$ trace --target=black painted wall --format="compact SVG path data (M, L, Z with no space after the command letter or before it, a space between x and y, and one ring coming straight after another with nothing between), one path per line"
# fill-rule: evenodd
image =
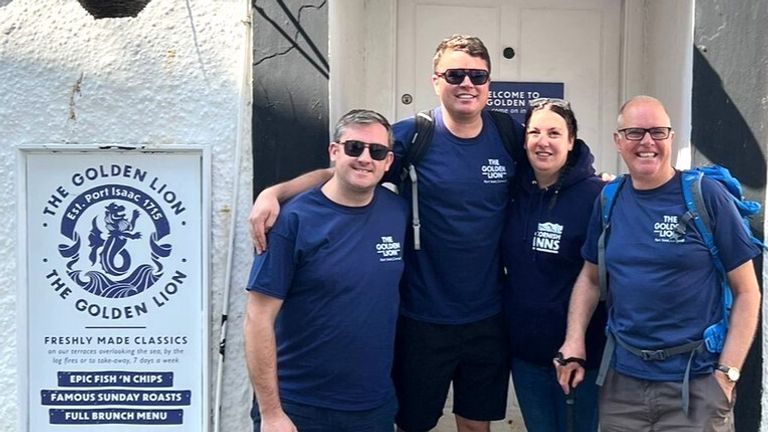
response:
M761 203L765 203L766 157L768 138L768 103L764 102L768 95L768 31L768 0L753 0L746 2L723 2L715 0L697 0L695 13L692 116L693 120L692 137L695 165L712 162L727 166L744 184L746 196ZM737 432L751 432L759 430L761 413L762 350L761 335L758 331L737 388L736 427ZM752 220L753 231L763 238L763 216ZM762 283L762 259L756 260L758 279Z
M326 0L289 1L285 0L254 0L253 41L253 124L254 196L266 187L313 169L328 166L329 120L328 69L328 9Z

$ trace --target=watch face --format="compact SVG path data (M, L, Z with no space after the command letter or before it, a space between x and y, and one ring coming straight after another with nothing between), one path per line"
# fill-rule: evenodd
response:
M740 373L738 369L734 368L729 368L727 372L727 375L730 380L734 382L738 381L740 377Z
M740 371L738 368L725 366L724 365L720 365L716 368L724 373L731 382L735 382L739 380L740 376Z

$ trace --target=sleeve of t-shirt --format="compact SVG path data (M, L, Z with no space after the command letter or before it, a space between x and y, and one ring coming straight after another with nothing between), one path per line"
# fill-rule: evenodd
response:
M415 118L411 117L394 124L392 128L394 138L393 151L395 157L393 163L382 179L382 182L388 182L399 186L400 182L400 175L403 167L402 163L407 151L408 146L414 132L415 124Z
M760 254L760 249L751 241L743 221L730 194L723 185L718 182L705 177L702 182L702 193L705 199L705 204L712 220L714 241L719 251L719 256L727 272L736 268Z
M602 230L600 200L601 194L598 194L593 204L593 208L587 228L586 237L581 252L583 259L593 264L598 265L598 240Z
M250 291L256 291L269 296L281 299L285 299L291 286L295 267L294 259L295 235L279 226L281 222L292 218L281 216L267 237L269 246L264 253L255 257L250 274L246 289Z

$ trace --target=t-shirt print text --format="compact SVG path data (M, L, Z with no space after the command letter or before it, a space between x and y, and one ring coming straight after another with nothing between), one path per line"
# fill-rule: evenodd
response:
M677 243L684 242L684 237L677 231L678 225L678 216L674 215L663 215L661 221L655 222L653 226L654 240L655 242L670 243Z
M376 244L376 251L379 256L379 262L398 261L402 260L401 246L400 242L395 241L392 236L381 236L381 242Z
M485 178L483 183L489 184L507 183L507 169L505 165L500 164L499 159L488 159L488 163L481 168L482 174Z

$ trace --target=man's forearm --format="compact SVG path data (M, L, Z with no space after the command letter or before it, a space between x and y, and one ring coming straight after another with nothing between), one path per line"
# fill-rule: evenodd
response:
M719 360L720 363L730 366L741 368L753 341L758 321L758 313L760 302L760 295L757 293L753 295L742 294L734 298L733 307L725 344Z
M333 168L326 168L308 172L292 179L266 188L262 193L268 193L273 195L281 203L313 187L326 182L333 176Z
M568 314L568 320L566 336L566 341L583 346L586 330L596 307L599 301L600 291L597 281L597 267L590 263L586 262L574 285L569 305Z
M250 297L244 322L245 356L250 379L258 402L259 408L262 413L278 413L282 411L279 395L277 375L276 342L274 328L274 320L271 314L252 306L253 301ZM255 296L252 292L249 296Z
M588 324L599 300L600 292L597 282L597 267L591 263L585 262L574 284L568 310L568 320L565 340L559 350L563 358L575 358L586 359L585 335ZM584 368L577 362L561 363L555 360L555 366L558 382L564 393L568 394L584 380Z
M724 347L719 360L720 364L741 368L753 341L757 326L760 307L761 297L754 272L754 268L751 261L728 274L729 280L733 294L733 302L729 325Z

